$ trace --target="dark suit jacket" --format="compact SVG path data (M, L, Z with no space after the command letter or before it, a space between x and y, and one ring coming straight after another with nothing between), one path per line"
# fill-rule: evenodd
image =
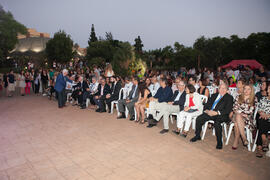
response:
M108 94L110 93L110 86L107 84L105 84L103 91L103 97L104 97ZM99 84L98 87L98 91L95 95L94 93L94 96L100 96L101 94L101 84Z
M84 81L81 83L82 82L76 83L78 84L73 87L73 88L83 92L86 92L86 89L90 87L89 86L86 81Z
M137 87L136 92L135 91L135 96L136 97L132 98L133 92L134 94L135 88L136 86L134 85L133 85L131 90L128 96L128 99L132 101L130 102L136 102L138 100L139 96L139 89L137 84Z
M116 84L112 84L111 91L110 89L111 93L111 98L117 100L119 97L119 93L122 87L121 82L122 81L118 81Z
M228 119L229 115L232 110L233 106L233 98L230 94L226 93L220 100L216 105L214 109L212 110L220 112L220 115L216 115L219 116L222 118L224 118ZM204 106L204 110L211 110L212 106L214 103L219 93L215 93L209 98L207 103Z
M176 90L173 95L170 101L168 102L173 102L173 105L179 105L180 109L181 112L184 108L184 106L186 99L186 91L183 91L183 92L180 97L178 101L175 101L175 99L179 93L179 92L180 91Z

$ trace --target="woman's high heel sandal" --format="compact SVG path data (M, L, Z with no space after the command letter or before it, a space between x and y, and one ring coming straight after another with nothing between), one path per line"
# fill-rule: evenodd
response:
M244 146L248 146L249 142L246 140L243 142Z

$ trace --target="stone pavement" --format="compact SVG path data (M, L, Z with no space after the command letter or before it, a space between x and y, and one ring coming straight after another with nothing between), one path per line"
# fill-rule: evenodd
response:
M123 179L132 180L155 180L162 179L166 180L181 179L270 179L270 158L257 159L254 153L249 152L241 145L237 151L231 151L231 145L226 146L220 151L215 150L215 138L208 130L205 140L192 144L188 141L193 135L193 130L186 139L170 133L163 135L159 134L161 127L147 128L143 125L128 121L127 119L117 120L116 114L112 115L107 113L97 113L92 110L81 110L70 105L63 109L58 109L56 101L51 101L44 97L31 95L27 97L16 96L12 98L0 97L0 180L107 180L119 180Z

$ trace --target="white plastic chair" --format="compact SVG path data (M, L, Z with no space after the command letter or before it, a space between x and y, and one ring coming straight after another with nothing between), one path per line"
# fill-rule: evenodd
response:
M196 118L199 116L193 116L192 119L192 129L195 130L196 124ZM175 115L177 120L179 117L180 112L178 113L171 113L170 116L171 123L173 124L173 121L172 116ZM204 100L206 104L208 100L208 97L204 95L200 95L201 97L202 103Z
M212 120L210 120L206 122L203 127L203 134L201 139L204 140L205 136L208 126L209 123L214 123L214 121ZM223 123L221 123L222 128L223 126L225 138L227 139L227 125L224 121ZM215 135L215 130L213 126L213 135ZM222 140L223 142L223 138L222 136Z
M252 133L248 127L249 126L245 126L246 137L248 142L248 151L251 151L251 143L253 142ZM234 123L231 123L229 129L228 135L225 145L227 145L229 141L232 131L233 127L234 127Z
M237 88L229 87L229 94L233 96L234 100L236 98L237 90Z
M209 96L211 97L215 92L215 87L211 86L207 86L207 87L209 90Z
M69 101L70 96L71 98L72 93L67 93L67 104Z
M118 102L121 98L122 93L124 89L125 88L121 88L119 92L119 96L118 100L112 101L111 104L111 114L113 114L114 105L116 104L117 116L121 116L120 115L117 104L118 104Z

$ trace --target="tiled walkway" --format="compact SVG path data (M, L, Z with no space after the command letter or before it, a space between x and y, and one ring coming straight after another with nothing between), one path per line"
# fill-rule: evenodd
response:
M166 180L173 179L270 179L270 158L257 159L254 153L249 152L242 146L235 152L231 151L231 146L226 146L220 151L215 150L215 138L208 132L205 140L194 144L188 141L192 135L185 139L170 133L163 135L159 134L160 127L155 127L151 129L145 128L146 125L140 125L125 119L117 120L115 114L97 113L92 110L81 110L75 107L69 106L63 109L58 109L55 101L51 101L44 97L29 96L29 97L0 98L0 180L32 180L36 179L43 180L92 180L115 179L138 180L145 179L154 180L162 179Z

